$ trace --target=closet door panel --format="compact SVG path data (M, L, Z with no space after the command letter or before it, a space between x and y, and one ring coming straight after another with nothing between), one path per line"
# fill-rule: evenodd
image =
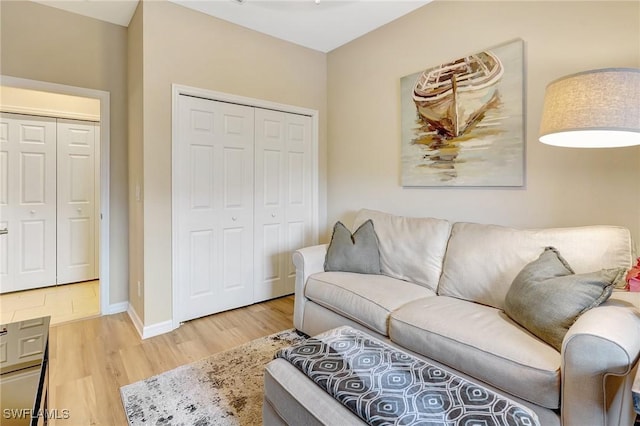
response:
M293 293L295 280L295 270L291 258L293 251L311 243L311 117L256 108L256 200L255 223L256 230L255 255L256 263L255 302Z
M213 169L211 166L214 160L214 147L205 145L194 145L189 148L189 157L190 168L192 172L191 177L191 183L189 200L191 209L193 213L210 211L214 208L213 185Z
M295 250L313 244L312 227L312 157L311 149L312 132L311 117L293 114L286 114L286 144L287 166L285 217L286 235L287 246L285 246L285 269L287 273L283 283L282 294L289 294L295 291L295 268L292 261L292 254Z
M211 283L215 282L215 264L211 261L216 258L215 242L217 239L213 230L208 230L194 231L189 234L189 251L192 255L189 260L189 273L190 293L191 297L200 297L213 295L215 290Z
M63 284L97 279L96 248L96 227L95 156L97 132L95 123L74 120L58 119L57 128L57 137L58 141L57 160L58 177L57 184L57 210L58 214L57 225L57 284Z
M179 279L174 285L178 285L181 311L180 320L186 320L206 315L207 300L215 298L217 294L216 284L220 266L218 261L220 249L219 238L220 230L218 226L220 206L216 198L216 189L217 179L214 173L214 165L220 149L214 144L215 136L214 129L221 123L215 113L204 106L200 107L180 98L180 113L179 145L176 154L179 159L177 170L173 171L179 176L179 189L174 196L179 196L179 248L177 254L179 261Z
M178 197L177 204L177 274L178 319L183 321L250 304L253 298L253 146L254 118L252 108L185 96L180 96L178 102L179 125L177 146L174 154L176 158L176 176L174 197Z
M282 226L278 223L270 223L262 225L262 246L257 246L258 250L269 255L264 256L262 265L261 266L262 274L260 278L262 282L269 283L276 282L281 279L280 257L277 255L281 245Z
M56 126L55 119L2 113L0 119L0 229L8 231L0 236L0 292L23 290L56 284Z
M311 245L310 239L306 235L309 224L302 221L290 221L288 227L288 250L292 255L295 250ZM284 291L287 293L293 292L295 288L295 277L296 271L292 259L287 259L286 261L287 271L286 269L287 277L287 283ZM294 287L291 287L292 283Z
M231 228L225 229L223 236L223 248L222 252L223 258L222 264L223 264L222 284L225 291L241 288L247 284L244 278L243 270L246 269L246 264L247 258L243 256L243 252L246 247L246 241L243 240L246 233L242 227L237 228Z
M284 113L270 110L256 109L255 158L256 175L255 208L255 267L256 271L254 295L254 301L267 300L281 295L284 281L283 254L286 231L283 221L285 202L284 196L286 173L285 163L286 159L285 154L286 147Z
M253 142L254 124L254 113L252 108L220 102L209 101L216 105L223 122L222 132L219 142L221 148L220 163L216 169L220 177L219 181L220 187L215 190L221 204L221 269L218 277L220 294L218 311L232 309L252 303L253 297L253 199L254 172L253 167L254 146Z
M8 199L9 195L8 182L9 178L8 161L8 129L9 125L2 116L2 121L0 121L0 217L0 229L3 232L8 229ZM0 283L5 282L7 283L15 278L9 276L9 269L8 264L9 260L8 239L8 234L0 234ZM0 292L4 291L4 287L0 285Z

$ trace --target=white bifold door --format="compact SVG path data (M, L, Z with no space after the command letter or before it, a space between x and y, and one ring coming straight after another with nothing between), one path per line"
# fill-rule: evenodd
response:
M97 131L95 123L58 119L57 130L57 283L62 284L95 279L98 275L96 224L96 186L95 159Z
M97 272L95 219L96 215L95 194L95 141L97 137L95 123L2 113L0 120L0 293L23 290L97 278Z
M253 215L253 155L254 111L251 107L221 103L192 97L180 96L179 101L180 126L179 131L180 146L176 153L178 179L174 194L179 208L177 265L178 263L178 296L180 300L181 320L187 320L252 303Z
M295 272L291 260L292 251L312 243L311 230L311 118L306 116L180 95L178 99L178 138L174 152L174 207L176 231L175 253L177 310L176 316L183 321L293 293Z
M312 193L311 189L311 118L307 116L263 109L256 109L255 204L255 243L254 252L255 260L254 301L261 301L295 292L295 268L292 261L292 252L311 243L309 237L310 233Z
M0 231L0 292L7 292L35 288L47 285L55 285L56 279L56 118L34 117L10 114L1 114L0 121Z

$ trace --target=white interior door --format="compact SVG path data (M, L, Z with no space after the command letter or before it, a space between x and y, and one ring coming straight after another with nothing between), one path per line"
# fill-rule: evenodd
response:
M95 175L96 124L92 122L62 119L57 120L57 166L58 170L57 185L57 284L92 280L97 278L96 251L96 194Z
M292 262L292 251L312 243L312 166L311 143L311 118L307 116L263 109L256 109L255 188L255 240L254 255L255 261L254 298L255 302L293 293L295 286L295 268Z
M14 114L0 114L0 229L8 232L0 235L0 293L23 290L49 285L56 282L56 120L52 118L26 116Z
M253 300L253 181L254 108L180 95L178 101L178 139L175 154L176 175L174 193L178 226L176 250L177 277L178 319L183 321L250 304Z

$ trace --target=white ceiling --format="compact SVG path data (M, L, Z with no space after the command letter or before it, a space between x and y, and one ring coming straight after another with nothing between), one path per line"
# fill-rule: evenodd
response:
M431 0L320 0L289 0L283 1L261 0L245 0L240 2L236 0L168 0L175 3L266 34L319 51L328 52L408 13L430 2ZM121 25L128 26L137 4L137 0L34 0L39 3Z

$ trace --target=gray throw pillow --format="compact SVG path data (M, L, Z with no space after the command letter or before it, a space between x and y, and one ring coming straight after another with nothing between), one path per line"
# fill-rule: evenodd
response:
M505 303L505 311L508 316L538 337L560 351L565 334L581 314L601 304L610 297L614 285L622 269L607 269L597 272L582 274L576 274L555 247L547 247L538 259L525 266L514 280L506 296Z
M334 227L332 236L325 259L324 267L325 271L336 271L351 272L367 274L380 274L380 256L378 244L378 239L374 229L373 222L369 220L364 223L352 234L341 222L337 222Z

